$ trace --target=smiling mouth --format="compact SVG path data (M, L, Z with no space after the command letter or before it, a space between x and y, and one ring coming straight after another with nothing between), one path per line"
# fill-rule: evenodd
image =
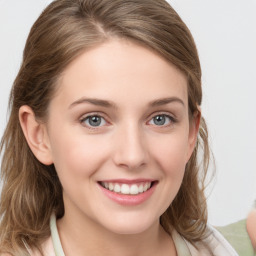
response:
M155 182L153 181L149 181L147 182L141 182L132 184L128 184L115 182L99 182L100 185L104 188L108 190L119 194L128 195L136 195L141 194L147 191L153 186Z

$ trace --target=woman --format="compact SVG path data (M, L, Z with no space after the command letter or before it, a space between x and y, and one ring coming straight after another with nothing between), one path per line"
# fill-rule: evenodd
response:
M27 39L21 68L13 86L10 103L11 107L10 119L2 140L1 148L4 152L2 166L3 188L0 206L1 222L0 253L10 255L118 255L237 255L231 247L217 231L207 225L207 208L204 193L204 181L207 174L209 155L206 126L200 108L202 97L200 64L195 44L189 31L176 12L164 0L57 0L49 5L34 24ZM203 164L199 167L198 150L203 154Z

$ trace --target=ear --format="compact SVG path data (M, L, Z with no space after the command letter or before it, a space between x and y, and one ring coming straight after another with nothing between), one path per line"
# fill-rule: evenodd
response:
M194 113L190 121L189 135L188 142L188 151L187 160L188 162L192 154L196 144L199 130L201 117L201 110L199 106L198 105L198 110Z
M19 110L19 119L24 135L29 146L31 150L37 159L42 163L46 165L50 165L53 163L51 153L51 151L46 125L37 121L33 111L29 106L23 105Z

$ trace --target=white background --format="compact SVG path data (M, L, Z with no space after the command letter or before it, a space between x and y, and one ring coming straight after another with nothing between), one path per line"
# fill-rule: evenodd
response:
M203 88L204 96L202 110L209 126L211 147L215 156L217 172L217 177L208 197L210 222L215 225L225 225L240 219L245 218L256 196L256 68L256 0L217 0L213 1L207 0L171 0L169 1L191 30L197 44L201 61L203 73ZM7 119L7 106L10 88L18 71L26 38L31 26L45 6L52 1L42 0L0 0L0 136L2 135Z

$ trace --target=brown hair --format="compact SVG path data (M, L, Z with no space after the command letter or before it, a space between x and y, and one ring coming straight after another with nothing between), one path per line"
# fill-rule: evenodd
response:
M189 30L181 19L168 3L162 0L55 0L46 8L32 27L25 46L22 64L12 89L10 99L10 118L1 142L1 150L3 154L1 170L3 186L1 195L0 210L1 221L0 228L0 252L8 252L14 255L26 255L24 241L31 247L40 249L40 243L50 235L49 224L50 216L54 211L59 219L64 213L62 194L62 188L55 170L54 165L47 166L40 163L32 153L26 141L21 128L18 117L19 108L23 105L27 105L32 108L38 120L46 121L48 105L54 94L55 86L60 75L68 64L85 50L102 43L114 37L122 38L135 41L155 51L177 67L187 76L189 108L191 114L197 111L202 99L201 82L201 69L196 47ZM176 197L165 213L161 217L161 223L168 233L173 227L185 238L191 242L200 241L205 233L207 218L207 210L204 192L204 186L209 160L208 136L205 122L202 118L196 147L186 167L185 175L180 189ZM203 164L198 163L198 151L201 144ZM200 165L204 167L199 170Z

